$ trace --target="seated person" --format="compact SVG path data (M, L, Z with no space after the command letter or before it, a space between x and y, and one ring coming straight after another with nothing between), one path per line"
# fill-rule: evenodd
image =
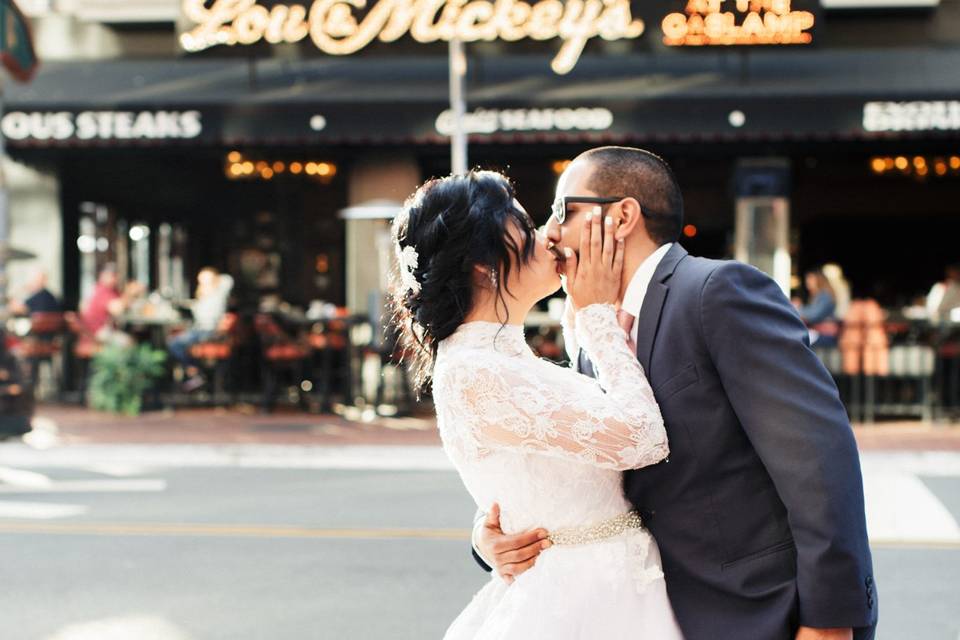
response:
M119 278L115 264L109 263L100 272L97 283L92 294L81 306L80 316L85 329L101 343L132 344L130 336L116 329L116 320L123 315L134 300L143 294L143 285L137 282L128 283L122 294L118 291Z
M48 274L41 268L37 268L31 274L26 287L28 295L23 301L11 301L11 309L15 314L26 315L37 313L58 313L62 311L61 304L47 288Z
M927 297L926 307L931 321L936 323L951 319L951 312L960 306L960 264L947 266L944 281L934 284Z
M836 307L836 298L832 287L821 270L815 270L807 273L805 277L805 283L809 298L807 304L799 306L799 314L810 330L810 341L812 346L821 347L837 347L837 338L839 331L839 324L835 315Z
M226 312L228 300L234 284L233 278L226 274L220 274L214 267L204 267L197 276L196 300L189 306L194 320L191 328L171 338L168 342L168 348L173 358L181 364L187 378L184 384L185 391L192 391L203 386L206 382L190 353L190 347L209 338L214 332Z

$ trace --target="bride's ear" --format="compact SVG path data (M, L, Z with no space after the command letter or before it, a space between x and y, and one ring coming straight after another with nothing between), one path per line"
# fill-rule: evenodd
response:
M624 239L633 233L638 226L643 224L642 219L642 211L639 203L635 198L629 197L621 201L620 206L621 215L620 222L615 231L615 237L618 239Z
M474 264L472 271L473 281L474 285L484 288L495 288L496 276L487 266L479 264Z

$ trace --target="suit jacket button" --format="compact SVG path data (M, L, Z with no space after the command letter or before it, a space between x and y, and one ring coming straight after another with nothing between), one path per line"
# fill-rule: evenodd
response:
M865 582L866 586L870 586L873 585L873 581L874 583L872 576L867 576L865 580Z
M872 609L874 604L874 600L872 597L868 597L867 603L868 601L868 608Z

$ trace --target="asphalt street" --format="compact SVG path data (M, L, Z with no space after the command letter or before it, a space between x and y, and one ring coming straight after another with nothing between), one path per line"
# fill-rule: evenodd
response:
M440 469L371 469L263 468L225 464L211 467L122 463L61 464L53 467L5 465L0 450L0 638L22 640L152 640L368 638L417 639L440 638L446 626L487 578L470 559L467 535L474 507L453 471ZM881 640L958 640L956 576L960 570L960 542L954 529L960 517L960 478L954 459L931 466L901 465L880 459L874 467L895 473L912 473L930 504L923 508L931 520L928 536L914 513L907 528L882 514L873 516L882 539L875 542L875 564L881 600ZM883 504L894 510L906 510L884 491ZM912 494L904 498L912 504L923 501Z

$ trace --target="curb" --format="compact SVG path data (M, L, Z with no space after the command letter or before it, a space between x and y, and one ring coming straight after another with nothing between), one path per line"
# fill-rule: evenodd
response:
M414 446L402 445L380 446L348 446L233 444L214 445L200 444L147 444L143 445L115 444L76 445L40 450L22 444L0 444L0 465L31 467L81 467L92 464L117 464L166 467L224 467L359 470L434 470L453 471L454 467L439 446Z

